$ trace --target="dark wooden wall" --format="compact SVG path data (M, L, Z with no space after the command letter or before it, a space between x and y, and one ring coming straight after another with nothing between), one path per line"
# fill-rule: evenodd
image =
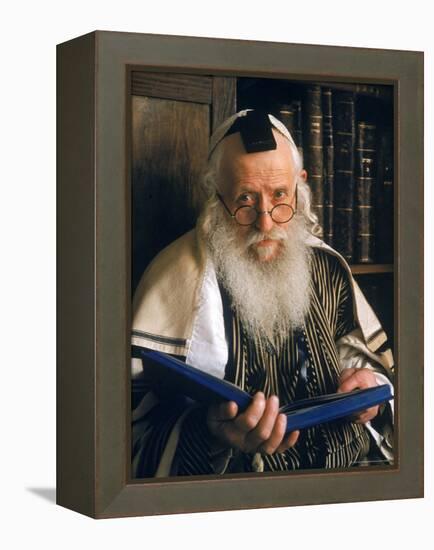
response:
M201 201L199 179L206 164L209 138L213 130L228 116L236 112L236 78L157 73L134 71L132 75L132 171L132 291L136 288L142 273L151 260L161 249L193 227L196 221Z

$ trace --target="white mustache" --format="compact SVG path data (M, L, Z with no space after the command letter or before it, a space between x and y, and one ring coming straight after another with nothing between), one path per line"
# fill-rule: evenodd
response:
M252 232L247 238L246 242L246 246L248 247L261 241L270 239L275 240L285 240L288 236L286 231L282 228L277 227L273 227L270 232L266 233L261 232L256 230L252 230Z

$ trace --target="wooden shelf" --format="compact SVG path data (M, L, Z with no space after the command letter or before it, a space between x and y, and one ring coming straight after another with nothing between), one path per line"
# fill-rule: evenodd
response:
M353 274L359 275L370 274L389 273L393 273L394 268L393 264L351 264L350 267Z

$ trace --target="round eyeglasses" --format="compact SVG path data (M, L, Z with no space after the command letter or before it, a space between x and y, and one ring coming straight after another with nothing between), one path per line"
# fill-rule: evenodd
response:
M257 210L254 206L243 205L239 207L232 213L225 203L221 195L217 192L217 196L222 203L228 213L239 225L246 226L252 225L256 222L259 215L262 214L269 214L273 221L280 224L289 222L295 214L297 209L297 187L296 185L295 196L295 208L288 204L282 203L275 205L271 210L261 211Z

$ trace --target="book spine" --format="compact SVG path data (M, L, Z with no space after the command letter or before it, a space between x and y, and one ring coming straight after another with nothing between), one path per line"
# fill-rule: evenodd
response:
M302 104L300 100L294 100L289 103L280 105L277 114L277 116L286 127L290 133L303 160L303 150L302 127Z
M394 97L390 86L386 85L379 85L377 86L368 84L340 83L325 83L320 81L316 83L321 86L329 87L334 90L339 90L351 92L355 93L359 96L361 95L378 99L386 100L390 100Z
M305 156L305 160L304 164L308 174L308 181L310 185L312 193L312 207L318 218L319 225L323 228L324 224L324 203L323 180L323 127L322 104L322 95L320 86L309 86L307 89L304 112L305 120L305 128L304 145L303 149Z
M362 121L357 123L357 139L355 157L355 234L356 238L355 257L356 262L361 263L374 263L374 204L373 197L376 173L376 126Z
M393 139L391 130L385 130L382 134L379 143L378 175L377 182L376 219L376 261L379 263L393 263L393 204L394 200L393 177Z
M329 87L322 89L323 137L324 159L324 241L331 246L333 245L333 217L334 195L334 149L332 105L332 91Z
M294 111L294 133L293 137L302 159L304 158L303 151L303 116L302 101L298 99L292 102Z
M296 133L295 129L296 125L295 114L293 103L285 104L280 105L278 109L277 116L282 123L283 123L290 133L296 144L297 144L296 139Z
M349 262L353 262L353 250L354 232L353 228L354 194L354 158L355 136L355 95L351 92L339 92L333 95L333 119L335 154L334 191L334 246L344 257Z

